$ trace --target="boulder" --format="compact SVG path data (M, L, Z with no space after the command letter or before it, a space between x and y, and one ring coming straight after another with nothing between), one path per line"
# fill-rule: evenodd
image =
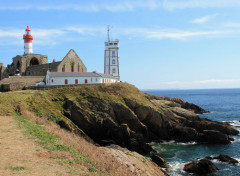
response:
M228 163L229 164L235 164L239 162L235 159L230 157L230 156L222 154L221 154L218 156L214 157L214 159L218 159L219 161Z
M192 162L185 164L183 170L190 173L193 173L201 175L205 174L209 174L217 172L219 170L209 159L205 158L197 162Z
M166 168L168 172L169 171L171 170L171 169L170 165L162 158L155 153L153 151L152 153L151 151L150 156L153 162L157 164L159 166L163 168Z
M216 130L204 130L203 133L203 138L204 138L202 142L206 142L210 144L226 144L230 143L229 137L227 135L220 132Z
M183 142L198 141L199 139L198 140L199 136L198 133L194 128L186 127L179 127L175 129L174 139L177 141Z

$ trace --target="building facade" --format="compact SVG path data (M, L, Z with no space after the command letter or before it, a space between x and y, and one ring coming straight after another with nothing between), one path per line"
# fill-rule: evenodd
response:
M79 73L75 72L62 73L58 72L48 72L46 76L46 85L67 85L90 84L95 84L110 83L114 83L118 82L118 79L115 77L114 76L100 73L92 72Z
M119 46L119 42L118 40L112 41L109 39L106 43L105 41L105 45L104 62L104 73L106 74L110 74L112 75L119 80L120 80L119 62L119 52L118 54Z

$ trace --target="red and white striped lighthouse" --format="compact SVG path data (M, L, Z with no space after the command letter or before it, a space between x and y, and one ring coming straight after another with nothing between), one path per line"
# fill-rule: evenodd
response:
M28 25L26 31L25 29L25 34L23 35L24 43L24 54L31 54L33 53L32 44L33 36L31 35L31 31Z

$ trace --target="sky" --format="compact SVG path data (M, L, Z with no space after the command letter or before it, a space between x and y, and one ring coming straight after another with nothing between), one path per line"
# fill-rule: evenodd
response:
M13 0L9 1L0 0L0 60L5 66L12 63L12 58L18 55L22 55L24 51L23 35L27 26L31 27L33 38L33 53L48 55L49 63L54 59L61 61L70 49L74 49L85 64L89 71L104 72L104 43L107 39L107 25L111 26L110 36L111 40L119 39L120 43L119 56L121 81L130 83L141 89L194 89L217 88L240 88L240 0L113 0L63 0Z

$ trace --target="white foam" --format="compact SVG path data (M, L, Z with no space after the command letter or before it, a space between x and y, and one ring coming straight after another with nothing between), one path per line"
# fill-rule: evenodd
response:
M230 142L232 143L236 143L240 142L240 138L233 137L234 139L235 140Z
M164 141L161 143L158 144L171 144L184 145L195 145L199 143L192 141L194 142L176 142L175 140L172 140L168 141ZM150 143L150 145L153 144L155 143Z
M240 122L236 120L234 120L227 123L231 123L229 124L236 127L240 127Z
M183 145L195 145L199 143L195 142L188 142L184 143L180 142L182 143L178 143L176 144Z
M237 165L240 166L240 158L234 158L238 161Z
M172 170L176 172L177 171L178 171L182 170L185 164L186 163L176 162L170 162L169 165L171 166Z

